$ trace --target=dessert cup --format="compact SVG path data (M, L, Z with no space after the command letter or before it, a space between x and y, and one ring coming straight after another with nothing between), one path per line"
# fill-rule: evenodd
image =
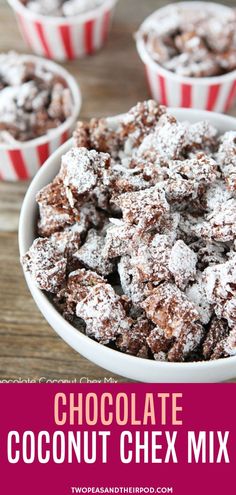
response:
M144 66L150 94L160 103L172 107L193 108L218 112L227 112L232 106L234 102L236 94L236 70L227 73L222 75L210 77L186 77L165 69L160 64L153 60L146 47L145 42L141 36L137 36L137 49ZM167 15L171 16L175 13L177 8L186 7L197 11L207 9L211 12L215 13L224 14L230 11L230 8L219 4L208 2L197 2L182 2L168 5L158 10L146 19L141 26L140 31L147 29L153 21L157 22Z

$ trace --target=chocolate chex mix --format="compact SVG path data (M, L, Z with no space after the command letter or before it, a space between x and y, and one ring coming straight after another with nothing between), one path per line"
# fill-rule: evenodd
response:
M39 206L38 237L23 259L23 264L41 290L45 291L62 315L78 328L78 322L83 322L83 331L91 338L118 351L147 359L178 362L215 359L236 355L236 130L221 135L209 122L179 123L165 108L152 101L140 103L121 118L93 120L88 124L79 122L74 137L74 147L63 156L59 172L53 181L39 192L36 199Z

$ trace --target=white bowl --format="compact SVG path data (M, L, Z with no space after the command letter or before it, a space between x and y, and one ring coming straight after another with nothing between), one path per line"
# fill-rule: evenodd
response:
M64 68L54 62L31 55L20 54L22 61L31 62L39 64L48 70L64 79L72 94L73 106L72 114L62 124L43 135L37 138L23 142L17 142L13 144L0 143L0 180L14 181L31 179L46 160L58 147L69 139L73 130L79 114L82 102L81 92L78 84L73 76Z
M141 59L144 64L149 90L153 98L162 104L173 107L178 107L193 108L218 112L225 112L229 110L233 104L236 96L236 70L227 73L222 75L210 77L185 77L164 68L152 58L146 47L146 43L141 36L137 36L137 50ZM154 21L161 24L163 17L175 15L177 9L186 7L193 10L200 11L207 9L209 14L214 13L225 15L230 12L232 8L212 2L191 1L189 2L179 2L167 5L159 9L149 16L141 25L140 31L147 31Z
M236 357L230 357L214 361L190 363L179 363L159 362L130 356L104 346L92 340L81 333L65 320L49 301L45 294L36 287L29 273L25 272L25 277L32 296L45 318L58 335L74 349L81 354L96 364L112 372L134 380L146 382L218 382L236 378ZM51 181L59 171L61 156L71 148L73 140L69 140L50 157L31 183L24 200L21 211L19 227L19 241L20 255L22 256L27 252L35 237L35 227L38 210L35 198L37 192ZM192 123L205 119L209 120L212 125L216 126L221 133L231 130L236 130L236 119L219 114L196 110L182 109L170 109L171 113L176 116L179 121L188 121Z

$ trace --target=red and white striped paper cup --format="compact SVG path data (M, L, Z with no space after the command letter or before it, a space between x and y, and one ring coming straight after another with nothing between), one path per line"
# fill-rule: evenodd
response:
M67 60L71 60L93 54L103 46L108 36L115 6L118 0L106 0L98 7L88 12L72 17L57 17L40 15L33 12L22 4L20 0L8 0L15 13L21 33L25 41L35 54L60 61Z
M195 78L181 76L164 68L153 60L146 48L145 42L141 37L137 37L137 49L141 59L144 63L146 76L150 94L161 104L172 107L177 107L194 108L204 110L219 112L227 112L233 104L236 96L236 70L220 76ZM223 14L229 12L230 8L223 5L217 4L210 2L182 2L175 4L171 4L159 9L145 20L140 29L141 31L146 29L153 21L157 22L166 14L172 16L178 7L186 7L197 10L212 9L213 13L218 12Z
M11 181L27 180L32 178L52 153L57 150L59 146L69 139L74 128L81 106L82 99L80 90L78 85L74 78L63 68L54 62L45 60L35 56L29 55L25 55L24 60L36 63L40 63L50 71L62 77L67 83L72 95L73 103L73 113L65 122L58 127L49 131L48 133L38 138L24 142L19 142L12 144L0 143L0 180Z

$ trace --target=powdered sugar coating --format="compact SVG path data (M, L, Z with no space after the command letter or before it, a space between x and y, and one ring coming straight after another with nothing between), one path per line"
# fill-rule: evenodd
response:
M139 230L142 231L153 227L160 221L161 217L168 214L169 210L169 206L166 200L164 191L155 187L139 192L125 193L121 195L113 200L116 205L121 208L123 215L124 221L132 225L136 225Z
M168 360L173 361L184 361L189 354L198 348L204 335L204 329L201 324L197 322L199 315L195 307L177 287L169 283L164 283L154 290L141 305L146 312L147 316L163 331L167 339L174 339L173 347L172 345L168 352Z
M236 255L226 263L208 267L204 272L206 294L207 295L208 302L215 305L215 311L218 317L226 319L228 322L229 326L234 326L236 322Z
M73 148L62 157L62 164L60 174L60 176L63 181L65 187L68 188L68 194L71 193L72 197L77 201L86 196L87 197L90 192L94 190L102 176L106 186L106 173L110 166L110 156L107 154L97 152L93 150L89 151L85 148Z
M201 273L198 273L195 282L186 289L186 295L189 300L193 303L197 310L199 315L199 319L202 324L208 324L211 318L213 313L213 309L212 304L208 301L204 281Z
M232 191L236 191L236 131L229 131L222 136L220 140L220 146L218 150L217 157L224 177L228 188Z
M73 17L90 11L103 4L104 0L20 0L24 5L33 12L37 14L56 17L63 17L61 16L69 17Z
M65 80L60 76L55 73L50 71L40 60L36 63L30 62L26 56L12 52L0 55L0 142L15 143L18 141L27 141L41 136L48 133L52 129L56 128L60 125L72 114L73 106L72 94Z
M122 333L116 340L116 345L119 350L128 354L143 358L148 358L148 347L147 342L148 336L152 327L149 321L144 318L140 317L131 325L130 329Z
M203 345L203 354L206 359L215 359L223 357L224 351L224 345L227 338L229 334L229 329L226 320L214 318L211 322L209 331Z
M173 274L176 284L179 288L184 289L190 281L196 279L196 272L197 256L182 240L178 240L174 245L172 249L170 254L169 265L169 271Z
M236 199L229 199L215 208L215 210L207 215L205 220L194 227L194 232L199 238L203 238L210 239L214 241L227 242L233 241L236 236Z
M93 337L101 343L106 344L115 339L118 334L122 334L130 329L130 324L120 300L120 297L116 295L112 287L108 284L100 284L90 288L87 298L86 297L76 305L76 312L77 316L83 318L86 324L86 333L91 337Z
M114 263L107 258L103 254L104 244L105 242L103 234L99 233L94 229L90 229L87 237L85 242L81 248L75 253L74 252L74 257L90 269L104 276L106 276L113 272L114 268Z
M23 258L22 262L26 270L30 272L32 277L38 288L55 294L63 285L66 279L66 269L67 261L63 249L61 250L59 246L49 239L45 239L37 238L34 242L27 254Z

